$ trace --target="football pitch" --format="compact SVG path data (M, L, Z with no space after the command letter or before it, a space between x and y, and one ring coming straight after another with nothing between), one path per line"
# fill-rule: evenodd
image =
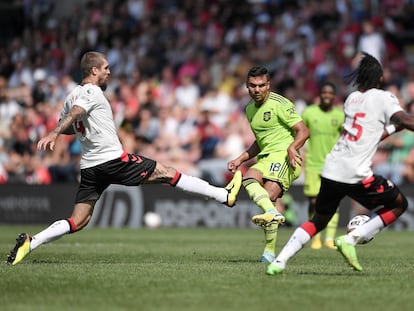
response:
M414 310L414 232L389 230L382 233L367 245L357 246L360 263L364 268L364 272L356 272L350 269L338 252L329 249L313 250L307 246L290 262L284 274L274 277L265 275L265 266L257 262L262 252L263 236L260 229L216 229L194 228L131 229L86 229L39 248L18 265L10 266L4 263L18 233L23 232L36 233L41 227L0 226L0 249L2 258L0 288L0 309L4 311L15 310L192 310L200 311L207 310L307 310L348 310ZM279 230L278 251L287 240L293 229L283 228Z

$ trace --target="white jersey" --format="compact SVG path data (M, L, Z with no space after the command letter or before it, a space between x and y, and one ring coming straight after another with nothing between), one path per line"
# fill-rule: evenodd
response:
M364 179L373 175L371 167L372 163L372 159L376 152L384 130L385 126L390 123L391 116L397 112L402 110L396 97L392 93L378 89L371 89L365 92L355 91L349 95L344 104L345 120L343 126L343 133L336 144L326 158L323 170L321 175L326 178L343 183L354 184L359 182Z
M66 98L63 109L61 113L61 119L69 112L75 104L85 109L86 113L78 118L73 124L74 129L77 137L81 143L81 155L80 168L83 169L95 166L114 159L121 156L123 149L118 137L116 128L113 119L113 115L110 104L104 95L100 87L92 84L88 84L81 86L77 86Z

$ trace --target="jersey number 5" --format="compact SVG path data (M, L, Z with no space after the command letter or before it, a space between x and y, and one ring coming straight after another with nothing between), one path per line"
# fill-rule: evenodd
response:
M356 134L353 136L349 135L349 133L348 132L347 139L351 141L356 141L361 137L363 129L361 125L357 123L359 117L360 118L364 118L366 114L361 112L355 114L353 119L352 128L356 129Z

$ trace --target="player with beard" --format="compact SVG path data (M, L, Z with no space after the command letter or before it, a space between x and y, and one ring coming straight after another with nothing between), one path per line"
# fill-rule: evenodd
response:
M49 149L53 151L56 141L60 134L76 134L81 144L81 179L72 214L69 218L58 220L42 231L32 236L26 233L21 233L16 240L16 245L11 251L7 259L7 263L14 265L18 263L29 253L44 244L55 240L69 233L77 232L86 226L91 219L94 207L104 190L111 184L118 184L128 186L137 186L141 184L168 184L179 189L214 199L231 207L234 205L241 185L241 175L240 171L235 172L234 177L226 187L215 187L201 179L183 174L174 169L148 158L135 154L125 152L118 137L110 104L103 93L110 74L109 64L105 55L94 51L83 54L80 64L83 80L66 98L60 120L54 130L40 140L37 146L39 151Z

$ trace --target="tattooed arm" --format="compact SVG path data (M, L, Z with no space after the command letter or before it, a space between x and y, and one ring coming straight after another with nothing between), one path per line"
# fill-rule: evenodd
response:
M69 126L67 129L63 130L61 134L69 135L73 135L77 133L75 131L73 127L74 126ZM59 121L60 123L61 118Z
M85 113L85 110L81 107L75 104L68 113L63 117L65 118L60 119L54 130L40 140L37 145L37 150L46 150L49 146L49 149L53 151L54 147L57 137L61 134L67 134L71 132L69 128L76 119L79 116Z

